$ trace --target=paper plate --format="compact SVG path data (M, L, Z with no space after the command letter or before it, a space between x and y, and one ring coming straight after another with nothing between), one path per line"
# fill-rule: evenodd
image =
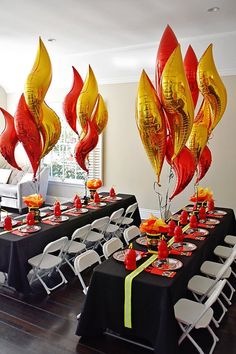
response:
M164 260L157 260L152 263L152 266L162 270L175 270L180 269L183 265L183 264L180 260L172 258L167 258Z
M216 219L211 218L207 218L205 222L207 225L215 225L220 223L220 221Z
M195 228L193 229L191 228L186 231L184 232L187 234L194 234L196 236L205 236L209 234L209 231L205 229L201 228Z
M122 251L118 251L113 254L113 258L118 261L123 262L124 262L126 253L129 250L120 250ZM140 260L141 258L141 256L142 252L140 251L135 251L136 253L136 261Z
M90 205L92 206L101 207L106 206L106 203L105 202L101 202L97 203L92 202Z
M48 219L54 222L59 222L57 223L63 222L69 220L69 216L63 215L59 216L61 217L55 217L54 215L52 216Z
M147 240L146 236L143 236L139 237L135 240L137 244L144 246L147 246Z
M71 210L73 213L78 213L78 215L81 214L89 212L87 211L89 210L85 208L75 209L75 208Z
M222 210L213 210L215 211L210 211L206 213L208 214L212 214L220 216L222 215L223 216L227 214L228 213Z
M27 233L33 233L38 231L41 230L41 226L37 225L27 226L29 225L23 225L25 226L21 226L19 229L20 232Z
M184 242L180 243L176 243L172 244L171 248L172 247L175 250L186 252L193 251L197 249L197 246L195 244L188 242Z
M60 210L63 211L67 209L67 206L65 205L60 205ZM54 210L54 206L52 206L50 207L48 208L53 211Z

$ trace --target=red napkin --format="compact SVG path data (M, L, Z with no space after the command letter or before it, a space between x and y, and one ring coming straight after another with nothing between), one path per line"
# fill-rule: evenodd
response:
M198 232L193 232L195 233L185 235L184 239L185 238L196 240L202 241L205 240L206 237L204 236L200 236L200 233Z
M168 271L159 269L154 267L149 267L145 269L145 271L151 274L163 276L169 278L173 278L176 274L176 272L172 271Z
M64 214L64 215L73 216L78 216L82 214L81 212L77 211L69 211L65 213Z
M49 219L44 220L40 221L45 224L54 225L56 225L60 223L60 222L53 221Z
M216 214L212 213L214 214L207 214L208 217L223 218L225 216L221 214Z
M202 228L206 228L210 229L215 227L215 225L210 225L206 223L208 222L204 223L198 223L198 227Z
M89 209L100 209L100 206L91 205L87 205L86 208Z
M171 249L169 253L171 254L178 255L187 256L191 256L192 254L192 252L188 251L183 251Z
M11 231L11 233L16 235L19 236L27 236L30 234L28 233L24 233L18 230L13 230L15 231Z

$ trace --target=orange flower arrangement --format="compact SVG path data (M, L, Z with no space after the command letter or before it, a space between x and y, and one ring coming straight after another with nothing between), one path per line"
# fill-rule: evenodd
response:
M213 192L208 188L199 187L198 186L197 191L194 195L190 197L190 201L195 202L203 202L208 201L213 199Z
M32 195L24 196L23 199L24 203L29 207L37 207L37 208L41 207L44 201L42 195L40 194L30 194Z
M168 231L168 225L161 219L159 219L152 215L149 219L143 221L140 225L140 231L143 232L150 234L154 234L153 235Z
M101 179L92 179L87 181L87 185L88 189L96 190L97 189L101 187L102 186L102 182Z

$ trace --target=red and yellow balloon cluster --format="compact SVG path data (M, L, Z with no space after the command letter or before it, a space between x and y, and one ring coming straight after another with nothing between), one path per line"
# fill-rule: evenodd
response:
M88 172L87 161L88 155L97 145L99 136L105 128L108 120L108 112L104 101L102 97L98 92L98 87L96 79L92 69L89 65L89 70L84 83L78 71L73 66L74 81L71 90L65 98L63 106L66 119L68 123L75 133L79 135L77 128L77 118L81 129L80 138L75 148L75 157L77 162L84 171Z
M196 183L204 177L211 164L211 153L206 144L212 131L221 119L226 107L227 96L225 88L215 66L212 53L212 45L209 46L198 62L195 53L190 45L183 60L181 55L180 46L174 33L171 28L167 26L161 39L157 54L156 63L156 90L144 70L139 81L136 108L136 120L141 139L147 154L156 174L158 184L165 156L168 163L172 166L176 176L176 184L170 200L184 189L193 178L195 171L198 171ZM199 90L204 98L195 119L193 114L198 100Z
M39 44L37 53L34 64L26 81L24 94L21 95L14 118L4 109L0 108L5 118L5 128L0 137L0 151L9 164L16 168L21 169L16 162L14 154L17 143L21 142L27 154L35 176L41 160L44 156L48 154L57 142L61 133L61 126L59 118L55 112L45 103L44 99L50 85L52 77L52 71L51 62L47 51L41 39L39 39Z

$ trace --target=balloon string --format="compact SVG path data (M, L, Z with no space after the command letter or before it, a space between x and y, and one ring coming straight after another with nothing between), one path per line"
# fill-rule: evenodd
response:
M159 184L155 181L153 186L154 190L154 191L157 195L158 198L159 208L161 216L162 219L162 197L161 193L156 189L159 188Z
M165 219L169 218L168 217L169 211L170 211L171 201L169 199L169 193L171 178L172 180L174 176L172 168L172 164L170 167L168 182L168 186L166 194L165 205ZM168 202L169 200L169 204Z

